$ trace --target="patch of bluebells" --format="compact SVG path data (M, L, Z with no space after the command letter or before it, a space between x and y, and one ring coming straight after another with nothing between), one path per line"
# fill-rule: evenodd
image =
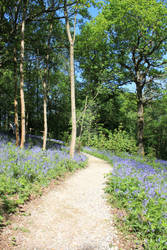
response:
M53 147L43 152L39 146L34 146L30 148L21 149L17 147L11 142L7 144L7 138L3 137L0 141L0 201L3 201L6 205L6 202L10 213L13 205L9 205L13 201L10 197L8 201L8 196L15 197L14 202L19 204L24 202L25 200L29 199L29 196L35 191L39 192L42 186L46 186L52 179L56 179L61 176L63 176L67 172L72 172L79 168L85 167L87 163L87 157L82 154L75 154L74 159L70 159L68 149L63 148L63 150L57 149ZM0 206L0 220L1 222L3 212ZM15 198L18 197L18 200Z
M110 194L112 202L115 200L115 203L121 207L127 209L128 215L125 220L128 225L137 233L144 242L146 249L167 249L167 244L166 246L167 238L167 162L160 160L155 160L152 165L148 164L148 160L145 161L141 158L139 162L133 157L127 156L127 158L123 157L114 156L112 157L113 163L113 170L110 176L109 176L107 185L106 192Z
M123 216L119 216L119 218L124 225L137 235L142 242L144 249L167 249L167 161L154 159L141 158L138 156L133 156L126 153L120 153L119 156L114 155L107 151L94 149L86 146L84 149L88 153L107 160L112 163L113 168L111 174L109 174L107 180L106 191L109 195L109 199L113 205L118 206L122 211L123 207L126 211Z
M57 149L57 150L53 149L50 149L46 151L42 151L40 147L36 146L30 149L21 150L13 145L12 143L8 144L4 143L1 140L0 145L0 174L4 173L9 176L12 177L13 174L14 176L14 166L15 166L19 167L19 171L18 176L26 175L27 171L29 170L34 171L35 174L39 174L41 172L46 175L49 170L56 168L56 166L59 162L66 161L71 161L70 157L68 152ZM84 163L86 160L86 156L85 156L81 154L75 154L73 161L74 162L78 164Z
M165 167L167 167L167 161L163 160L156 159L155 162L160 164L161 165Z
M167 199L167 169L166 165L161 165L154 167L145 163L146 164L137 161L133 159L125 159L115 156L113 156L113 163L114 167L113 172L113 176L118 176L122 178L130 177L138 179L140 183L140 187L144 188L147 195L148 199L159 197ZM164 161L165 164L167 164L167 162Z

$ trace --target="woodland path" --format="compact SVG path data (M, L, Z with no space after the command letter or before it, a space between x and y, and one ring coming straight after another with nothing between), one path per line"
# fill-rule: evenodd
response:
M89 160L87 168L78 171L72 175L68 176L60 185L55 185L51 190L35 201L31 201L26 211L28 216L17 215L15 220L6 228L2 234L2 239L9 238L6 242L3 240L0 249L7 250L11 249L26 250L95 250L120 249L116 246L119 245L116 229L115 230L113 223L113 217L111 212L111 208L107 203L105 199L105 195L103 190L105 181L104 175L111 171L111 167L108 163L93 156L88 156Z

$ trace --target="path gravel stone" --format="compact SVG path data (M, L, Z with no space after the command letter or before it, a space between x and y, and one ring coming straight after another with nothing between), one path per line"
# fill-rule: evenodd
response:
M5 230L3 234L11 235L10 241L14 240L13 245L2 248L4 250L12 249L25 250L96 250L105 250L110 249L114 250L118 249L117 245L118 241L116 229L114 228L112 215L110 207L105 200L104 187L105 180L104 175L111 171L111 166L104 161L91 156L87 156L89 157L88 167L75 173L67 178L61 185L55 187L46 194L42 195L35 207L33 201L26 212L30 216L22 216L20 220Z

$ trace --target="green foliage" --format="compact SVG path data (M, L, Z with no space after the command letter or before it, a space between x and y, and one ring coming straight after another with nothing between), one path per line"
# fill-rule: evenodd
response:
M85 99L84 107L82 107L82 109L77 111L77 124L79 135L77 139L78 145L80 148L81 146L82 145L89 144L91 140L91 136L90 135L94 129L92 128L95 127L97 117L98 117L96 110L97 109L97 105L95 101L96 100L91 99L91 97L88 101L88 96L86 96L86 101Z
M93 20L85 25L82 30L81 34L78 38L78 60L79 60L83 78L87 80L87 87L91 93L94 92L94 88L98 85L106 86L115 93L115 86L128 84L134 84L138 92L137 97L139 97L139 92L144 95L140 99L144 104L144 108L148 100L157 98L161 84L162 75L164 75L165 71L166 60L164 56L167 50L167 44L166 40L167 34L167 7L165 1L148 0L133 1L135 0L112 0L105 1L102 12ZM118 127L118 123L122 122L126 131L127 131L135 136L136 131L137 115L130 105L132 100L130 96L126 100L119 92L120 98L124 100L124 105L113 105L113 95L109 102L104 99L104 102L100 102L101 111L100 118L104 118L102 122L105 128L113 130ZM145 141L146 147L146 151L149 151L153 140L153 149L160 151L167 146L162 136L156 136L156 127L149 131L146 127L146 137ZM150 127L156 126L158 118L150 119L152 124L149 124ZM165 133L165 122L163 125L163 133ZM133 97L133 108L136 101ZM149 141L147 141L148 137L149 134ZM165 151L163 156L165 158ZM161 143L155 143L159 141Z
M122 152L136 153L137 151L136 142L126 131L122 130L122 125L120 125L120 127L113 132L113 133L107 130L100 130L98 135L93 135L90 142L89 146L91 146L98 149L102 149L117 153ZM104 133L105 131L105 135Z
M116 206L121 209L125 209L127 212L126 216L120 218L120 222L124 224L125 230L129 231L129 229L133 230L144 243L146 249L164 249L163 247L165 246L167 233L166 229L167 227L166 220L164 217L164 213L166 213L167 207L167 203L165 199L159 197L155 200L153 199L149 200L146 209L146 213L142 204L146 199L146 195L145 190L140 187L139 182L136 178L127 178L121 179L117 177L113 177L112 175L108 177L107 186L105 190L109 195L109 201ZM134 192L135 190L139 190L135 196ZM117 188L119 190L117 193Z
M167 109L167 95L166 90L161 92L161 97L156 100L154 100L146 107L145 112L145 139L146 149L150 155L151 151L153 153L152 154L158 158L163 159L167 159L167 143L166 139L167 135L167 115L166 117Z

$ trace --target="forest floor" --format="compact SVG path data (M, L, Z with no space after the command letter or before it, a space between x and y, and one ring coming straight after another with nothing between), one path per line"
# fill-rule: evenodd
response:
M13 249L24 250L88 250L127 249L134 249L131 241L127 241L122 234L117 232L116 226L114 224L114 210L106 201L104 192L105 180L104 175L111 171L111 167L107 162L92 156L88 156L89 160L87 168L78 171L71 175L69 175L57 185L50 185L50 188L39 198L33 200L25 205L19 213L10 218L11 224L7 226L2 230L0 238L0 250L9 250Z

